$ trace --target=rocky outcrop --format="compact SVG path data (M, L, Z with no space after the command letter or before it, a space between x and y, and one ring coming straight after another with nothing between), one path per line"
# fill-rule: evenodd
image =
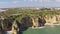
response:
M31 26L36 27L40 27L45 25L46 21L40 16L34 16L33 18L32 16L32 21L33 25Z
M20 30L18 25L19 25L17 21L15 20L12 25L12 34L18 34L19 30Z

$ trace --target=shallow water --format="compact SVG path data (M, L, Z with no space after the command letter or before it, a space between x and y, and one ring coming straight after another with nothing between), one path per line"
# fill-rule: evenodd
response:
M39 28L35 29L32 29L31 27L22 33L25 34L60 34L60 25L58 26L46 26L43 28L37 29Z

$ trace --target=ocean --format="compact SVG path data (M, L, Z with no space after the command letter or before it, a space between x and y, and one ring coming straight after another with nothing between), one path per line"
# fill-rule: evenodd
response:
M55 25L53 26L46 26L42 28L38 28L34 29L30 27L30 28L23 32L23 34L60 34L60 25Z

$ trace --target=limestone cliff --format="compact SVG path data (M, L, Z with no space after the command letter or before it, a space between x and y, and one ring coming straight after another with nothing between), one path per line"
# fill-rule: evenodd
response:
M46 16L45 21L46 19L46 25L53 24L60 24L60 15L54 15L50 16Z

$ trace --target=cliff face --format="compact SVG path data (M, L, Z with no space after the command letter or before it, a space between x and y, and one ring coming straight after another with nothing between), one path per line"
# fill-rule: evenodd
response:
M31 26L36 27L45 26L43 25L47 22L40 16L34 16L33 15L32 20L33 25Z
M44 25L51 25L51 24L60 24L60 15L52 15L52 16L49 16L49 15L46 16L45 17L41 17L41 16L26 16L26 17L24 17L21 19L22 24L24 27L32 27L33 26L33 27L40 27L40 26L44 26ZM4 26L6 26L6 28L8 27L7 25L10 23L11 25L8 26L11 27L12 26L12 23L11 22L13 22L13 20L12 21L11 20L9 20L9 23L7 22L8 20L4 20L3 22L4 22ZM5 27L4 28L5 28ZM10 28L11 29L11 28Z
M33 27L31 26L36 27L44 26L46 22L45 19L40 16L31 16L29 17L30 16L22 18L21 23L22 21L22 24L26 27Z
M60 15L53 15L49 17L47 15L45 19L46 20L46 24L44 25L48 25L51 24L49 25L54 24L60 24Z
M38 27L46 25L50 25L55 24L53 25L58 24L60 24L60 15L48 15L44 17L38 16L30 16L30 18L27 18L23 19L22 23L23 21L25 25L26 26L31 26Z
M26 17L22 18L22 23L26 25L23 25L27 27L28 25L28 27L31 26L38 27L46 25L56 24L60 24L60 15L51 15L53 16L48 15L44 17L38 16L34 16Z

